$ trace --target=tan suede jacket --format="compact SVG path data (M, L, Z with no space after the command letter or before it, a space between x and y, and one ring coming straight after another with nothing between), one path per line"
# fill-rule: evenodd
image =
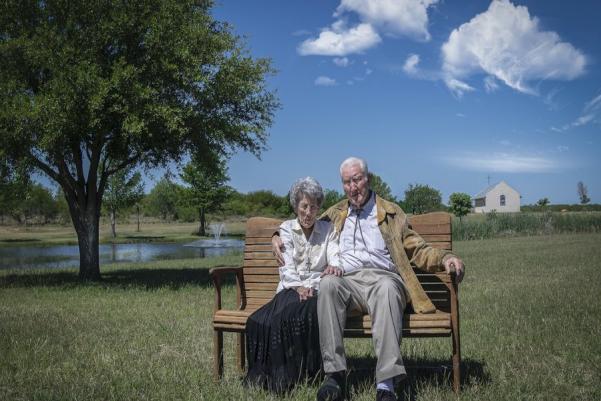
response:
M377 218L379 227L386 245L393 261L408 290L413 309L418 313L433 313L436 309L419 282L413 269L412 265L424 270L432 272L440 271L444 269L442 265L443 258L451 252L432 247L418 234L411 229L405 214L399 206L383 199L376 195ZM320 218L327 221L331 221L340 235L349 210L349 200L344 200L327 209Z

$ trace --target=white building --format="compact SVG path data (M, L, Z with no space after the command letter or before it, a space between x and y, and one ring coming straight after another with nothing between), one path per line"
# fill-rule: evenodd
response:
M504 181L490 186L473 197L474 201L474 213L487 213L493 211L502 213L505 212L520 212L520 193L514 189Z

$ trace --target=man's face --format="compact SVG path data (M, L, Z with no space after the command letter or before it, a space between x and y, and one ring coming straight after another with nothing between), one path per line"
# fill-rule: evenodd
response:
M368 201L369 193L369 183L368 178L364 172L363 172L358 164L354 164L343 168L341 176L344 191L351 204L356 207L360 207Z

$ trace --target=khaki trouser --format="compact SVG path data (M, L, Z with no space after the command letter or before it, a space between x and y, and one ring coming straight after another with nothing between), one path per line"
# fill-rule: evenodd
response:
M320 283L318 299L318 314L320 343L325 374L347 369L343 339L343 334L347 311L355 309L369 314L372 321L372 338L377 359L376 380L378 382L401 375L405 376L406 372L400 352L400 344L402 333L402 320L407 297L404 285L399 275L382 269L370 268L362 268L339 277L331 275L324 276Z

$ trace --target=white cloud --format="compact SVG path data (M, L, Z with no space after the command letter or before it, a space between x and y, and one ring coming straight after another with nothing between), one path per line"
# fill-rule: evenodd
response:
M371 75L373 72L373 70L368 68L367 68L365 72L366 75Z
M561 153L564 152L568 151L569 149L569 147L561 145L559 146L557 146L557 151Z
M587 112L593 110L597 110L601 109L601 94L594 98L590 101L586 103L584 111Z
M494 76L488 75L484 80L485 88L486 92L490 93L495 91L498 89L498 85Z
M338 17L342 16L345 12L353 12L357 13L361 21L369 23L382 32L392 35L403 35L411 37L418 40L430 41L430 35L428 31L428 18L427 11L429 7L437 3L439 0L341 0L340 6L338 6L334 15Z
M551 130L558 132L563 132L575 127L585 126L592 123L601 125L601 94L600 94L586 103L580 116L571 123L567 124L560 128L555 127L551 127Z
M587 61L584 54L567 42L562 42L558 34L551 31L541 31L537 17L532 19L526 6L515 6L508 0L494 0L488 10L476 16L469 22L462 25L451 33L447 42L442 46L443 72L448 87L456 93L464 91L464 87L472 87L462 81L473 74L483 72L503 82L510 87L524 93L536 94L529 84L532 80L555 79L571 80L583 74ZM495 88L488 84L487 90Z
M418 74L418 65L420 61L420 59L419 55L415 54L410 54L407 58L403 66L403 71L409 75L413 76Z
M466 117L465 114L461 113L456 113L456 116L461 118L465 118Z
M332 86L336 85L336 80L326 76L320 76L315 79L314 84L318 86Z
M464 92L472 91L476 90L475 89L466 83L452 78L449 78L445 80L445 82L448 87L456 96L460 97L462 96Z
M360 53L376 45L381 41L380 37L370 24L363 23L347 30L344 21L336 21L330 28L324 29L316 39L311 38L304 41L300 44L297 50L300 55L344 56L349 54Z
M337 66L342 67L347 67L350 63L349 59L346 57L344 57L340 58L336 57L333 59L333 63Z
M491 154L465 155L461 157L451 157L445 159L448 164L469 170L489 172L518 173L543 173L556 170L561 166L557 162L546 158L534 156L525 156L513 154L501 153L495 153Z

